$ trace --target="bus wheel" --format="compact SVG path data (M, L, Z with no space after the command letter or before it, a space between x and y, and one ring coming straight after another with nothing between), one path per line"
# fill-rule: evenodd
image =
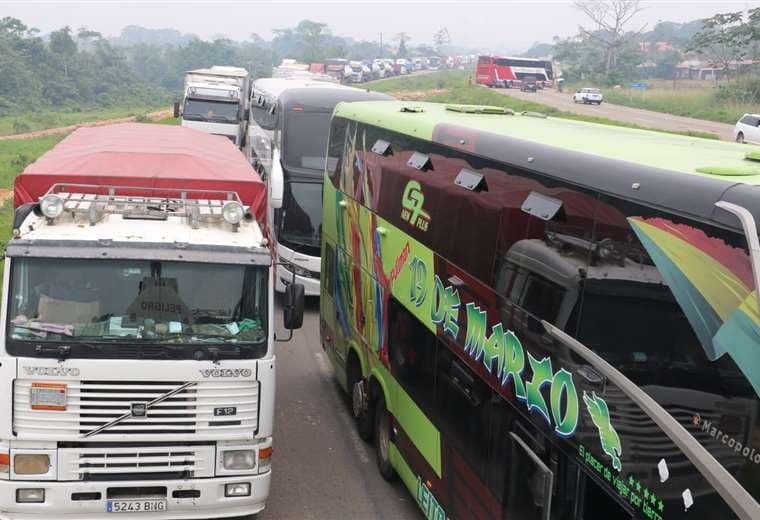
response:
M392 466L390 459L391 421L390 415L387 410L385 400L382 393L378 398L375 408L375 436L376 458L379 471L383 478L388 481L394 480L395 472Z
M356 356L352 355L349 361L348 372L347 377L351 400L352 413L356 427L360 437L369 443L372 439L373 433L372 415L369 409L369 401L367 393L367 386L362 379L360 365Z

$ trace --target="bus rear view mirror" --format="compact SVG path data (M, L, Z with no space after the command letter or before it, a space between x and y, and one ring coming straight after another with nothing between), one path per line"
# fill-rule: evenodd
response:
M305 294L303 284L292 283L287 285L285 292L285 299L283 313L284 323L284 327L289 330L293 330L301 328L303 323L304 309L304 302Z

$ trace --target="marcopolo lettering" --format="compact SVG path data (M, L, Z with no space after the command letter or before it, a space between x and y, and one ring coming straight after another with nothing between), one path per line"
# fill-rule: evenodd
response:
M695 416L693 422L700 427L702 431L723 444L736 453L756 464L760 464L760 452L758 452L752 447L744 444L732 436L722 431L713 425L712 421L708 420L702 420L700 416Z

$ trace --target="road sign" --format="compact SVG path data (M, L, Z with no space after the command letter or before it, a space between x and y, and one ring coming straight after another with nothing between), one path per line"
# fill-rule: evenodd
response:
M635 89L645 89L649 88L649 84L641 82L642 83L631 83L628 88Z

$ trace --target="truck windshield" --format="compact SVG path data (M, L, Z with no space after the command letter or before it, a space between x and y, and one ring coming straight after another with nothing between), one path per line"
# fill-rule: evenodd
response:
M183 119L192 120L218 122L236 122L238 119L238 104L236 103L196 99L187 99L184 106L183 115Z
M283 153L284 163L288 166L313 170L322 171L325 165L325 156L331 116L331 112L290 112L286 117L283 134L284 138Z
M725 357L710 362L704 355L697 336L666 285L615 280L588 280L584 293L581 318L579 322L578 338L639 384L661 384L663 380L678 381L681 387L717 393L746 394L751 396L751 389L735 364Z
M322 182L301 182L289 181L286 185L286 190L282 208L279 215L278 240L282 245L313 256L319 256L322 221Z
M73 348L79 342L97 345L100 350L107 350L109 344L131 343L172 344L176 346L210 343L232 348L266 343L267 335L267 276L265 268L251 266L139 260L108 260L20 258L13 261L7 333L9 352L19 355L27 355L40 345L65 343Z

